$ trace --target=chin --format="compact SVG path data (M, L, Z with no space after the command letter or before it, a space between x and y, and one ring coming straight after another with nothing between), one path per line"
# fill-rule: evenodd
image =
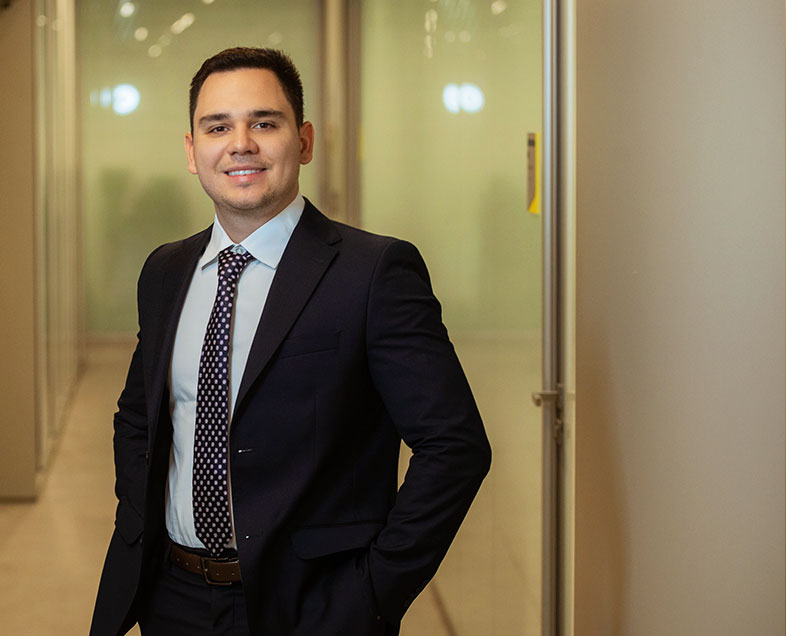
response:
M287 205L278 199L265 198L263 199L256 199L252 201L247 200L241 201L225 201L226 207L236 214L242 216L252 217L269 216L271 211L279 212Z

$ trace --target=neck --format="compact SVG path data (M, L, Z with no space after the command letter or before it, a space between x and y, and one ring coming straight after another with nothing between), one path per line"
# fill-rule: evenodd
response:
M278 212L262 216L251 216L247 214L242 215L228 214L224 211L216 211L217 217L222 227L233 243L238 244L263 225L268 221L276 216Z
M227 235L233 243L238 244L263 225L276 216L293 202L298 194L296 193L291 200L282 207L277 208L273 210L260 210L256 211L248 210L238 210L216 207L216 214L221 225Z

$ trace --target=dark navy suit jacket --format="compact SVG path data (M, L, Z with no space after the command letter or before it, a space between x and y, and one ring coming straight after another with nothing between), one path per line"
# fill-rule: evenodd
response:
M490 466L490 449L472 394L449 339L421 257L410 243L375 235L331 221L308 202L276 272L252 346L236 402L230 434L231 475L235 526L251 633L268 636L360 636L395 633L407 607L435 573ZM100 583L90 636L123 635L137 620L137 599L144 595L164 546L164 496L171 440L167 380L176 327L193 270L211 235L210 228L185 240L161 246L146 260L138 284L139 335L114 422L117 508L115 528ZM397 490L397 466L401 438L414 451L403 485Z

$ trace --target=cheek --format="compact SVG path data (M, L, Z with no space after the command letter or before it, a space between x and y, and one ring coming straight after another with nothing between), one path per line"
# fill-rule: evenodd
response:
M209 167L216 164L221 155L220 149L209 148L202 147L195 155L196 164L201 167Z
M285 161L289 170L298 170L301 163L301 150L299 144L295 147L289 147L287 148Z
M201 164L207 166L211 166L215 165L220 157L220 152L212 151L207 151L201 158Z

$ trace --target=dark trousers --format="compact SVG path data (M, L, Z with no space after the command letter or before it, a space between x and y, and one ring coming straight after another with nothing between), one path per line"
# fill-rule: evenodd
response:
M234 583L228 586L211 585L206 582L203 576L186 571L170 562L168 549L140 614L139 625L143 636L249 636L245 602L242 584Z

